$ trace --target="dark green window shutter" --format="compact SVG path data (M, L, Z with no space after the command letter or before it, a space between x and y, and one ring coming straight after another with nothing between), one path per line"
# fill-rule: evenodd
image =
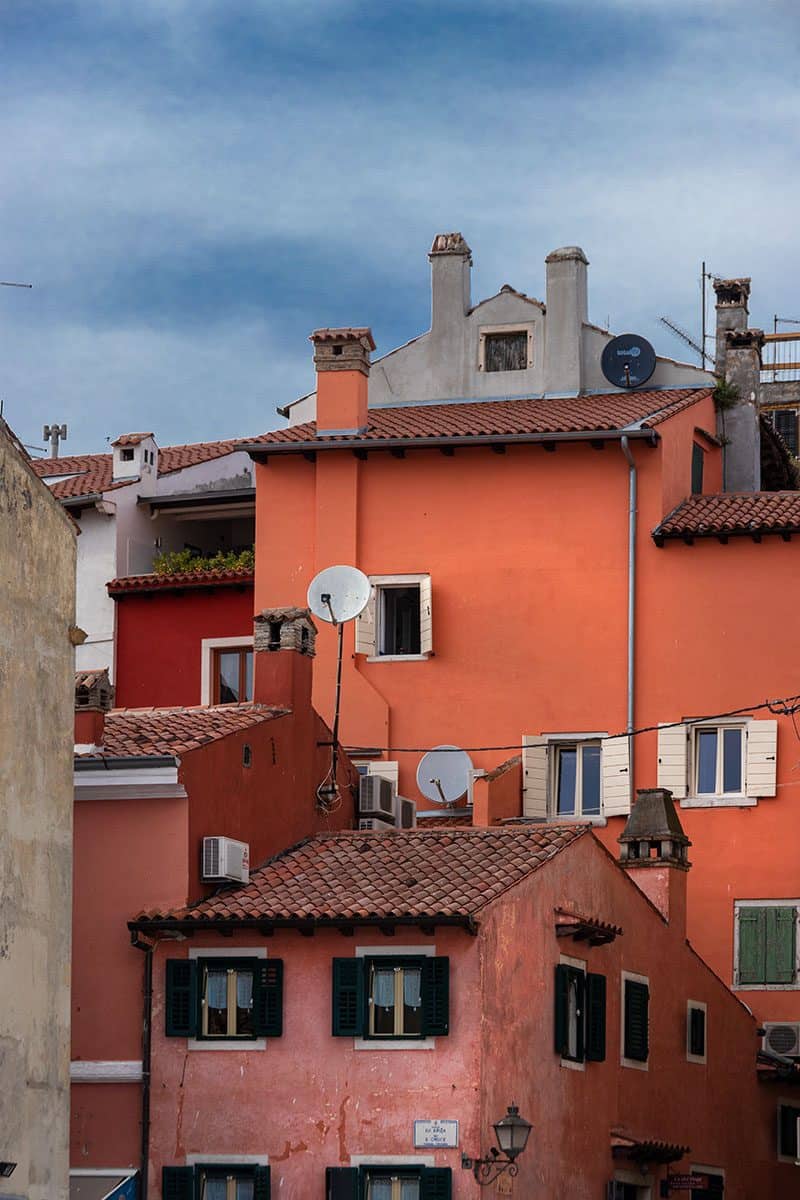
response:
M599 974L587 973L586 978L585 1004L586 1008L586 1027L585 1058L590 1061L604 1061L606 1056L606 977Z
M738 929L739 937L738 960L738 984L757 984L766 982L766 918L767 908L763 907L738 907Z
M283 960L269 958L259 961L254 970L254 1021L255 1031L258 1036L277 1037L282 1036L283 994Z
M766 970L765 983L792 984L795 980L795 941L796 915L794 907L766 907Z
M166 961L166 992L165 1003L166 1035L177 1037L194 1037L197 1031L198 1015L197 962L189 959L172 959Z
M555 969L554 1049L557 1054L563 1057L567 1051L568 1043L568 1005L569 983L569 967L563 964L558 964Z
M649 1051L648 1022L649 998L649 989L647 985L627 978L625 982L624 1001L625 1028L624 1039L624 1057L636 1061L647 1061Z
M354 958L334 958L333 964L332 1013L332 1031L334 1036L343 1036L352 1037L361 1036L365 1031L365 959Z
M452 1174L450 1168L423 1168L421 1179L421 1200L451 1200L452 1194Z
M693 1006L689 1011L689 1053L700 1058L705 1055L705 1037L706 1015L704 1010Z
M701 494L703 490L704 460L705 454L703 448L697 443L693 443L692 451L691 474L691 488L692 494Z
M345 1167L327 1167L326 1172L326 1200L360 1200L359 1193L359 1168Z
M422 996L423 1014L422 1031L424 1036L446 1036L449 1032L449 957L425 957L421 959L422 969Z
M256 1166L254 1173L254 1200L270 1200L271 1193L270 1166Z
M165 1166L162 1170L162 1194L163 1200L193 1200L194 1184L194 1167L169 1167ZM175 960L182 962L186 960Z
M779 1110L779 1155L796 1159L798 1155L797 1121L800 1116L800 1108L788 1105L780 1105Z

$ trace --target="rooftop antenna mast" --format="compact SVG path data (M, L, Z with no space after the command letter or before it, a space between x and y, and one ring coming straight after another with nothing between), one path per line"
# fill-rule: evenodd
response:
M68 429L67 424L55 424L43 426L43 438L46 443L49 439L50 445L50 455L51 459L55 459L59 457L59 442L67 439L67 435Z
M705 367L706 361L709 357L700 346L688 333L669 318L662 316L659 320L688 346L701 356L701 364Z

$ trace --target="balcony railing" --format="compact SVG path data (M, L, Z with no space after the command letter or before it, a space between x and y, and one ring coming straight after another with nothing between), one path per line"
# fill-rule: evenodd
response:
M762 355L761 383L785 382L800 380L800 331L766 334Z

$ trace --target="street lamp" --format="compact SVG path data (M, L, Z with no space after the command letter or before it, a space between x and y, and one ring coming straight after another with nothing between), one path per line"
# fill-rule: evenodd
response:
M525 1150L532 1127L530 1123L520 1116L518 1106L510 1105L504 1117L493 1124L496 1140L499 1147L492 1147L487 1157L474 1159L462 1154L462 1168L471 1169L476 1180L481 1186L488 1186L507 1170L510 1176L516 1176L519 1169L515 1160Z

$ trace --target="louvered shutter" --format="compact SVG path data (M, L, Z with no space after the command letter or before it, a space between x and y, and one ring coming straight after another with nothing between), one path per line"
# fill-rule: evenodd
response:
M624 1036L624 1057L631 1060L645 1062L649 1053L649 1029L648 1025L649 1003L649 989L647 985L637 981L625 979L624 1002L625 1029Z
M777 720L773 719L749 721L746 732L746 785L745 789L747 797L772 797L776 795Z
M432 1168L426 1167L422 1169L421 1182L421 1200L451 1200L452 1194L452 1174L450 1168Z
M377 652L376 643L376 613L377 609L376 596L376 590L373 586L370 594L370 598L365 608L357 618L355 624L355 652L370 656L375 656Z
M162 1170L162 1200L193 1200L194 1184L194 1167L183 1167L165 1166Z
M738 964L737 981L738 985L764 983L766 972L766 906L750 907L740 906L737 911L738 925Z
M525 735L523 739L522 761L523 769L523 816L543 820L547 820L548 778L548 743L546 738L536 737Z
M255 1167L254 1178L254 1200L270 1200L271 1194L271 1188L270 1167L265 1165Z
M629 739L624 737L603 740L601 754L602 772L602 798L603 814L607 816L629 815L631 807L631 789Z
M566 964L557 964L555 968L554 1036L554 1044L555 1052L562 1057L567 1053L569 968Z
M658 729L658 762L657 783L658 787L669 789L675 799L684 799L687 795L688 763L688 747L689 729L685 724Z
M326 1200L360 1200L359 1193L359 1168L347 1167L327 1167L326 1172Z
M420 651L424 654L429 654L433 652L432 635L432 589L430 576L422 576L419 587L420 607Z
M585 1056L588 1061L604 1061L606 1056L606 977L600 974L587 973L586 978L585 1004L586 1010L586 1043Z
M795 982L796 942L795 936L796 924L796 910L792 907L765 907L766 916L766 973L765 982L769 984L791 984Z
M446 1036L449 1032L449 957L425 957L421 960L422 968L422 982L423 1036Z
M259 961L254 969L254 1019L255 1031L258 1036L273 1037L280 1037L282 1033L283 993L283 960L269 958Z
M189 959L172 959L166 961L166 983L165 1006L166 1035L176 1037L192 1037L196 1036L198 1023L197 962Z
M334 1036L359 1037L365 1032L365 960L361 958L334 958L333 963L332 1030Z

